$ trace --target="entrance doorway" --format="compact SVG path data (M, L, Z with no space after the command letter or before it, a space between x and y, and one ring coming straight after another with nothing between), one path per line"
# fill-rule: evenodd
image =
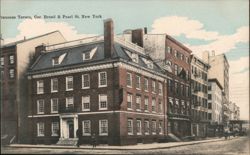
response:
M69 138L74 138L74 124L72 120L68 121L68 131L69 133L68 132Z

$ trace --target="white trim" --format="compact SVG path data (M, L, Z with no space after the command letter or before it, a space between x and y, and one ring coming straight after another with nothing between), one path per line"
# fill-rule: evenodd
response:
M141 77L138 75L136 75L136 88L137 90L141 90ZM137 76L139 79L139 89L137 86Z
M128 127L128 122L131 121L131 126L132 132L129 132L127 131L128 136L129 135L133 135L133 119L129 118L128 120L127 118L127 129Z
M142 122L141 124L142 121L137 119L136 122L136 131L137 135L142 135ZM139 121L140 127L140 132L137 132L137 128L138 128L137 124Z
M77 68L73 69L69 69L65 70L57 71L46 73L39 73L32 75L31 75L30 79L34 79L48 77L56 76L61 75L65 75L75 73L90 71L94 71L99 70L113 68L113 64L113 63L106 63L108 64L94 65L86 67ZM142 66L137 65L135 66L121 62L116 62L118 63L114 63L115 68L116 67L121 67L136 73L143 75L147 77L151 77L152 78L163 82L164 80L164 78L160 76L165 76L166 78L173 79L165 75L151 71L151 70L143 68L138 68Z
M107 72L105 71L101 71L103 72L98 72L98 88L105 87L107 87ZM105 81L106 84L105 85L101 85L100 79L101 81L100 76L101 73L105 73L106 78Z
M44 132L42 133L45 133L45 126L44 122L37 122L37 137L44 137L46 135L44 134L40 134L39 131L40 123L43 124L43 128Z
M164 117L164 115L162 114L158 114L144 113L133 111L99 111L97 112L87 112L77 113L77 115L82 115L97 114L101 114L116 113L124 113L131 114L129 113L135 114L146 115L151 116L155 116ZM61 114L52 114L48 115L32 115L34 116L30 115L28 116L29 118L38 117L48 117L61 116ZM72 115L72 117L75 117L75 115ZM67 117L69 117L68 114Z
M132 73L128 72L127 73L126 77L127 75L128 76L129 73L130 77L131 85L128 85L127 81L127 77L126 78L126 85L128 88L132 88L133 84L133 79L132 81L133 77L132 79Z

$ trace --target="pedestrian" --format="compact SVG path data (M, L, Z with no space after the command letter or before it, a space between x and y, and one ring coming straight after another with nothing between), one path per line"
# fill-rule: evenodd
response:
M92 149L96 148L96 145L97 141L95 133L94 133L91 138L91 142L93 147Z
M77 143L77 147L80 147L80 143L81 131L80 129L77 129L76 134L78 138Z
M227 139L228 135L228 133L226 129L224 132L225 139Z

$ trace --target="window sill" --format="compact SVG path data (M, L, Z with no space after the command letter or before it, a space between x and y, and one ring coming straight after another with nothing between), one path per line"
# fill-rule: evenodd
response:
M134 109L128 108L127 109L127 110L132 111Z
M59 90L55 91L51 91L51 93L57 93L58 91Z
M81 136L91 136L91 134L87 133L85 133Z
M108 136L108 134L99 134L99 136Z
M73 89L66 89L66 91L73 91Z
M58 111L51 111L51 113L54 113L52 114L57 113L58 113Z
M128 135L133 135L133 133L128 133Z
M107 85L98 85L98 89L99 88L107 87Z
M44 94L44 92L37 92L37 94Z
M44 112L38 112L40 113L36 113L39 114L44 114Z
M109 110L106 108L100 108L97 110Z
M44 135L37 135L37 137L44 137Z
M53 134L50 136L55 137L60 136L56 134Z
M91 110L89 109L82 109L83 112L87 112Z
M90 89L90 87L82 87L82 89Z
M129 86L127 85L128 88L132 88L132 86Z

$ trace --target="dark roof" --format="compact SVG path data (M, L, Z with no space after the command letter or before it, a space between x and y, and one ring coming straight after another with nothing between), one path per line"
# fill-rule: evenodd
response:
M223 89L223 88L219 81L215 78L211 78L213 79L208 79L208 82L216 82L216 83L221 89L222 91Z
M50 70L61 69L67 67L77 67L77 65L96 63L102 62L110 60L111 59L105 59L104 56L104 43L103 41L99 41L99 42L84 44L78 46L68 47L48 52L42 52L42 53L35 62L29 69L29 73L41 71ZM125 51L133 52L137 52L133 50L120 44L115 42L114 45L114 53L112 56L111 60L118 59L116 60L121 59L129 63L136 64L136 63L131 60L131 59ZM139 60L138 65L148 69L146 63L141 59L144 58L153 62L153 69L149 69L151 70L160 73L162 73L162 69L155 63L152 60L148 55L143 55L145 54L138 53L139 57ZM91 60L83 60L82 54L90 51L97 47L97 49ZM58 57L61 55L65 54L66 52L66 54L63 60L60 65L57 65L53 66L52 61L53 58Z
M63 36L60 31L56 30L57 31L54 31L44 34L30 38L17 41L6 44L1 47L1 48L6 47L14 46L20 43L21 43L34 39L42 37L48 35L52 34L57 32L61 34L62 36L63 38ZM66 40L65 37L64 39Z

